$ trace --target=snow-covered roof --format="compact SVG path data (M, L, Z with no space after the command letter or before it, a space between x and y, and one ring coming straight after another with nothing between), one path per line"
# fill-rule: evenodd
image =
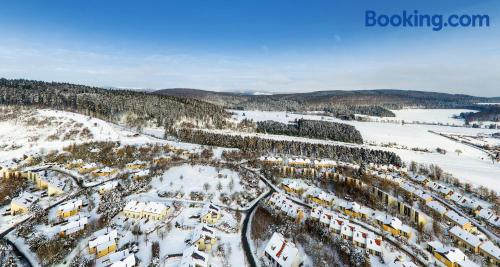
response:
M78 220L70 221L60 226L60 231L63 232L67 232L67 234L68 234L84 229L85 225L89 224L88 223L88 218L86 217L82 217L82 218Z
M322 159L320 160L314 160L314 164L317 165L330 165L334 166L337 165L336 161L327 159Z
M300 190L309 188L310 186L302 180L298 179L283 179L282 184L286 186L295 190Z
M163 213L164 211L168 209L168 208L165 204L156 202L150 202L148 203L147 203L143 211L148 213L159 214Z
M106 167L93 171L93 173L111 173L115 171L115 170L107 166Z
M265 248L265 252L275 260L280 266L285 267L290 267L294 265L297 261L299 257L299 252L295 245L291 242L287 241L281 234L275 232L268 243Z
M184 250L182 257L181 262L179 266L182 267L190 267L194 266L205 267L209 265L209 255L205 253L198 250L196 246L193 245Z
M462 260L457 262L460 267L479 267L479 265L478 265L474 262L468 259L464 259L466 260Z
M408 183L402 183L400 187L404 190L410 193L412 193L416 190L414 186Z
M117 252L109 254L96 260L96 267L104 267L108 266L121 267L130 267L135 265L135 255L128 252L130 251L126 250L122 250Z
M97 251L101 251L106 249L114 244L115 244L115 240L113 239L111 239L106 241L102 243L101 243L96 246ZM90 245L89 246L90 248Z
M351 210L356 212L360 211L361 207L358 203L354 202L348 202L344 204L344 208L348 210Z
M497 261L500 260L500 249L491 241L487 241L480 245L480 249L485 252L494 257Z
M89 169L96 168L99 166L95 163L90 163L86 164L80 167L83 169Z
M459 215L459 214L454 211L451 211L451 210L446 213L445 214L446 217L452 221L459 225L463 225L469 223L469 221L468 219L464 217Z
M31 207L31 205L32 205L38 201L38 197L30 193L24 191L17 197L13 199L12 200L13 203L22 207L27 208Z
M459 202L462 198L463 197L460 193L456 192L455 192L451 195L450 200L451 200L455 202Z
M445 213L447 210L447 208L445 207L437 201L431 201L427 203L426 202L426 207L427 206L433 210L441 214Z
M134 212L139 213L143 211L144 211L145 207L146 207L146 203L142 202L139 202L135 200L132 200L128 202L124 208L124 211L130 212Z
M386 214L379 214L375 219L381 222L385 225L388 225L395 229L401 229L403 225L400 219L397 218Z
M369 238L366 239L366 248L374 251L381 252L382 250L382 245L381 247L382 241L379 239L374 239L369 237Z
M105 244L111 242L115 242L115 240L118 236L116 230L110 230L106 228L107 229L103 229L93 234L97 237L89 241L89 248L97 247L100 245Z
M65 212L72 211L76 209L77 209L83 205L83 201L80 199L75 199L77 200L72 200L63 204L59 205L57 209L57 212Z
M463 261L467 259L467 257L460 249L456 248L451 248L446 251L447 252L442 253L448 260L454 263L456 262Z
M147 163L143 161L137 160L134 161L130 163L125 164L128 166L135 165L146 165Z
M500 227L500 216L496 215L494 215L487 221L491 224L497 227Z
M482 218L486 220L490 219L494 214L492 210L487 208L484 208L480 210L477 214L477 216Z
M116 181L112 181L104 184L100 186L99 185L99 190L103 190L107 191L113 189L118 186L118 181L114 180Z
M426 200L432 198L432 196L424 191L419 189L420 190L416 190L414 193L416 196L423 200Z
M215 229L206 225L207 224L199 224L192 232L190 237L192 242L194 242L202 238L216 239L215 233Z
M141 177L142 177L146 176L150 174L150 170L149 169L145 169L134 173L134 176Z
M221 209L217 206L211 203L207 203L203 208L201 214L204 215L209 214L207 213L217 214L221 212Z
M464 230L460 227L459 226L455 226L448 232L453 235L457 237L463 241L464 242L474 247L476 247L480 245L482 241L481 240L479 237L474 235L469 232Z

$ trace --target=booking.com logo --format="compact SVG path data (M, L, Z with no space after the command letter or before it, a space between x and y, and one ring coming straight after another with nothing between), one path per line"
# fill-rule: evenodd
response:
M378 14L374 11L368 9L365 14L365 27L373 27L377 26L382 27L386 27L390 26L395 27L425 27L432 28L433 31L439 31L446 27L490 27L490 19L488 15L476 15L462 14L460 15L454 14L446 16L441 14L436 14L432 15L426 14L421 14L416 10L412 12L402 11L402 13L389 15L385 14Z

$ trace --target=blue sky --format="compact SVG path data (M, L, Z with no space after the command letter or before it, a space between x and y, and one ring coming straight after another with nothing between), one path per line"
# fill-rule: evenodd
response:
M356 1L273 1L269 0L237 1L49 1L3 1L0 11L0 76L10 78L24 78L72 82L92 85L134 88L161 88L184 87L226 91L251 90L269 92L296 92L320 90L394 88L437 91L490 96L499 95L500 73L500 34L497 22L500 11L500 1L402 1L398 0ZM364 26L364 15L366 10L390 14L400 13L405 10L431 14L488 14L491 24L489 28L449 28L436 32L428 28L369 28Z

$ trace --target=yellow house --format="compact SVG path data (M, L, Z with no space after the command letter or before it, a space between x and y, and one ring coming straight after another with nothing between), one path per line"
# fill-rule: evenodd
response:
M308 195L308 197L311 201L323 206L330 207L334 204L335 200L333 199L335 198L334 195L324 192L326 191L321 190L317 189L319 190L315 190L312 194Z
M343 203L339 204L339 209L347 215L356 218L362 218L366 219L368 216L368 214L366 212L358 203L354 202L350 202L346 203Z
M66 183L62 181L49 181L47 184L48 196L60 195L64 193L64 190L66 186Z
M387 215L380 215L375 218L377 223L381 226L383 230L389 233L394 236L401 236L406 238L410 238L412 233L411 228L403 224L402 223L398 218Z
M71 169L78 168L84 165L84 163L82 159L76 159L66 164L65 166L67 169Z
M173 209L170 207L165 205L165 204L154 202L150 202L148 203L147 203L143 211L143 217L148 219L155 220L164 220L167 216L167 215L172 213Z
M94 233L94 239L89 241L88 249L90 254L96 254L96 258L99 258L105 256L110 253L116 251L117 247L116 243L117 235L117 231L115 230L104 229Z
M426 225L427 223L427 216L422 212L413 207L408 205L404 202L398 201L397 204L397 212L408 219L412 222L418 225Z
M158 157L154 159L153 158L153 163L155 164L159 164L166 163L172 160L172 157L168 156L161 156L163 157Z
M455 211L451 211L451 210L445 213L445 217L454 225L458 226L467 231L471 231L473 230L473 226L471 222L466 218L461 216L457 213Z
M220 208L212 204L206 204L201 213L201 215L200 219L202 223L207 223L205 224L213 225L217 223L222 216Z
M36 184L37 188L42 189L47 189L48 187L48 183L49 183L47 179L44 177L39 176L41 175L37 175L35 179Z
M59 206L57 209L56 213L57 217L62 218L67 218L75 215L79 212L83 205L83 201L81 199L77 199L66 203Z
M212 228L206 225L202 224L199 224L192 233L190 243L196 245L200 251L210 252L217 242L217 239L215 235L215 230Z
M79 173L82 174L88 173L94 171L98 169L98 168L97 164L93 163L91 163L79 167L78 170Z
M116 169L112 169L108 167L106 167L101 169L97 169L93 171L92 170L92 175L96 177L99 177L110 176L116 173L117 173L117 171Z
M299 179L283 179L282 183L281 184L282 188L288 193L294 193L292 194L302 195L302 194L305 190L305 189L309 188L309 185L308 185L303 181Z
M130 170L139 169L145 168L147 165L147 163L142 161L136 160L135 161L130 163L126 164L125 168Z
M433 254L436 259L444 264L445 266L450 267L473 266L477 266L471 262L465 254L460 250L456 248L452 248L444 247L443 244L438 241L432 241L427 243L427 250Z
M10 206L10 211L11 215L15 215L24 213L28 212L30 207L38 201L38 197L35 196L27 192L22 192L21 195L13 199L12 200Z
M146 203L142 202L138 202L138 201L133 200L128 202L123 211L124 215L128 218L135 219L141 219L143 216L143 212L146 206Z
M455 241L458 245L458 246L469 250L473 252L474 253L479 253L479 247L482 242L480 238L479 237L474 235L458 226L454 226L449 232L450 235L454 242Z

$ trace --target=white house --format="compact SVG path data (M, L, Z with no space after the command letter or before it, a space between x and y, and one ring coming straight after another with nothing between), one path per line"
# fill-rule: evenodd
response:
M301 262L301 258L298 250L295 245L291 242L287 241L282 235L278 233L274 233L267 245L266 244L264 255L270 262L270 266L277 267L298 267Z

